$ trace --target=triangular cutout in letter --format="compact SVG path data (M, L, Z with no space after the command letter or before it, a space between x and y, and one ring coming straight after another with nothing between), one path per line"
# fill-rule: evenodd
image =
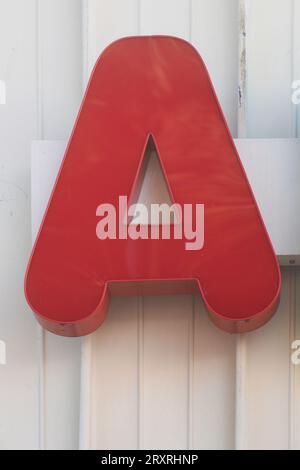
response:
M141 204L145 206L149 215L151 214L151 205L155 204L164 205L171 207L174 203L169 189L159 157L158 151L153 138L150 134L146 147L143 159L139 169L132 193L131 197L129 199L129 205L136 204ZM162 221L158 219L151 220L145 219L144 221L142 217L138 219L144 223L158 224ZM171 224L172 223L176 222L176 212L170 219Z

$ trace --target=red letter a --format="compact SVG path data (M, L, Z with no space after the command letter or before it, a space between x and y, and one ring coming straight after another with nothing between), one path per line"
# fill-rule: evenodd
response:
M265 323L275 311L280 292L280 274L275 255L203 62L194 48L183 40L169 37L137 37L118 40L105 50L96 65L73 132L29 265L26 280L26 293L28 301L43 326L54 333L72 336L88 334L96 329L105 318L110 293L154 293L181 292L195 288L200 290L212 319L219 327L231 332L251 330ZM119 196L129 196L133 189L149 136L153 136L172 199L178 204L205 204L205 239L203 248L198 251L185 250L186 240L133 240L115 239L99 240L96 236L96 208L103 203L118 206Z

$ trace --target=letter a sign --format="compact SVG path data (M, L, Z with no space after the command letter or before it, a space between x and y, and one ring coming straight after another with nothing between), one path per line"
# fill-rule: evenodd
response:
M278 304L281 283L279 267L269 238L203 61L192 46L181 39L163 36L125 38L112 43L101 55L94 69L30 259L25 282L26 298L42 326L58 335L79 336L94 332L105 319L111 295L154 295L200 292L213 322L223 330L234 333L252 330L262 325L271 318ZM125 205L134 197L148 146L154 146L178 220L171 228L172 236L160 235L166 228L162 221L153 229L152 224L132 223L127 218ZM203 232L194 246L188 233L188 225L196 238L198 229ZM199 216L200 227L191 222L194 213ZM119 212L120 200L125 209Z

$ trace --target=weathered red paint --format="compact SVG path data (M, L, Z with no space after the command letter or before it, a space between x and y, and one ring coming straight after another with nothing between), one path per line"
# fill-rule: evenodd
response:
M40 323L54 333L69 336L85 335L95 330L105 320L110 294L158 294L200 291L214 324L230 332L249 331L265 323L273 315L278 302L281 282L278 264L267 233L204 64L197 52L190 44L178 38L157 36L124 38L111 44L102 54L95 67L77 120L30 261L26 278L26 296ZM201 251L185 251L184 240L97 240L95 233L96 220L95 209L101 202L117 204L119 195L130 195L140 166L147 140L151 133L156 144L160 160L173 200L177 203L205 203L205 245Z

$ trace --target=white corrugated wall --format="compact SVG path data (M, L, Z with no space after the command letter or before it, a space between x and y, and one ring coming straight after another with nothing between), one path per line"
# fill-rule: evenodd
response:
M298 109L291 101L291 84L294 79L300 79L299 49L300 45L300 0L294 0L26 0L0 0L0 80L6 84L6 105L0 105L0 338L7 345L7 364L0 367L0 448L138 448L223 448L300 448L300 369L291 364L291 342L300 336L299 310L300 270L294 267L283 268L282 305L273 320L262 329L242 337L231 336L216 329L207 318L200 298L190 296L155 298L114 299L106 322L95 334L82 340L62 338L40 331L25 303L22 287L24 271L30 249L30 145L33 140L64 140L68 138L90 70L102 48L120 36L143 34L169 34L184 37L195 45L205 60L230 127L234 136L281 138L297 137L299 128Z

